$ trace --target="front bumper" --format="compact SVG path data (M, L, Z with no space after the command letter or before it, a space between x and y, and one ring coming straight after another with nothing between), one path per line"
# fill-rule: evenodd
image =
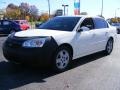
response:
M22 38L14 37L12 38L8 38L3 45L3 54L5 58L9 61L16 62L16 63L20 63L38 65L43 65L47 64L45 65L51 64L52 60L51 62L54 53L58 45L57 44L53 38L48 38L45 43L43 47L39 48L26 48L22 47L22 43L26 40L31 39L29 38Z

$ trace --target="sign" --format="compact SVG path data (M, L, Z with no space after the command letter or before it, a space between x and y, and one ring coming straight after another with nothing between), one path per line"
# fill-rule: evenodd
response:
M74 13L75 15L79 15L80 13L80 0L74 0Z

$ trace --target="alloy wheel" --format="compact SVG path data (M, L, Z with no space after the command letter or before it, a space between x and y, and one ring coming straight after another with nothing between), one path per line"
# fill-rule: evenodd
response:
M67 50L63 49L64 50L60 50L57 55L56 58L56 67L61 70L66 68L68 66L70 58L69 52Z

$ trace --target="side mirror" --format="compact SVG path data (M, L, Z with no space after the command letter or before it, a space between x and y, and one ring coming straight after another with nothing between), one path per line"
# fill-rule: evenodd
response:
M87 28L89 27L83 26L77 30L79 31L77 32L85 31L89 31L91 29Z

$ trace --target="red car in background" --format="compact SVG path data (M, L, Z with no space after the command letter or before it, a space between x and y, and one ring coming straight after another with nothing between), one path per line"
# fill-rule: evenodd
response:
M30 26L27 20L15 20L15 22L19 24L21 29L24 30L26 30L30 28Z

